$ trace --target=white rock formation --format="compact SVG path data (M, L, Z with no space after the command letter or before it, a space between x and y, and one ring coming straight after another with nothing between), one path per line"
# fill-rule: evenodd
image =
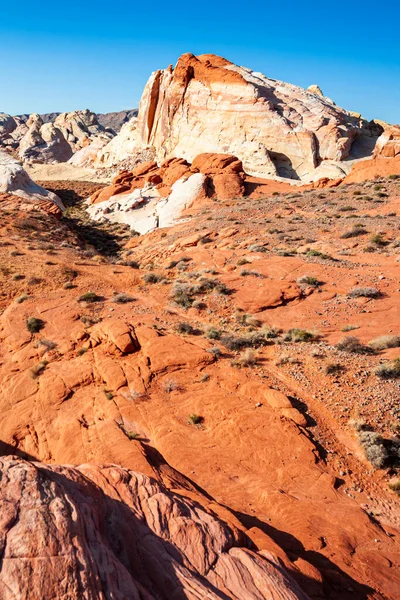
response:
M5 152L0 150L0 192L11 194L21 197L27 200L33 201L37 200L51 202L58 206L61 210L65 210L62 201L53 193L36 184L29 176L18 161Z
M98 152L95 162L96 166L101 167L111 167L120 163L137 150L138 143L136 133L137 121L137 117L132 117L128 122L123 125L118 135L114 138Z
M190 207L195 199L200 195L204 188L206 177L199 172L186 177L181 178L172 185L172 193L167 197L161 199L155 185L150 185L126 194L118 194L105 201L94 204L88 205L87 211L91 218L97 221L104 219L114 223L125 223L142 235L159 227L166 227L171 226L179 220L184 209Z
M317 85L310 90L272 79L243 67L239 67L218 56L186 54L180 57L176 67L154 72L146 84L141 100L137 122L131 123L129 131L125 129L102 150L97 161L106 165L115 164L129 153L153 147L159 162L172 157L181 157L191 162L196 155L208 152L233 154L243 162L246 173L260 177L284 176L307 181L318 179L319 171L336 176L341 163L349 157L353 141L363 132L363 122L348 113L323 96ZM324 169L316 169L326 162Z

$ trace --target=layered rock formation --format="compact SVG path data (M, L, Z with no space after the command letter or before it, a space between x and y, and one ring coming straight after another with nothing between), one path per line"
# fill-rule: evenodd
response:
M308 600L276 556L266 551L257 552L245 547L247 537L215 516L217 505L212 512L202 507L198 500L206 500L198 494L191 499L170 492L160 483L143 475L114 466L97 467L90 465L74 468L43 465L7 457L0 460L0 495L2 500L0 593L2 600L47 600L51 598L77 600L100 600L104 598L162 600L171 598L253 600L276 598L283 600Z
M323 97L299 87L272 79L243 67L239 67L218 56L184 54L178 61L176 67L154 72L146 84L140 104L137 126L137 143L139 147L154 146L159 161L172 157L181 157L191 162L197 154L207 152L235 154L243 163L246 173L262 177L281 176L311 180L328 175L337 177L348 168L341 162L349 157L353 141L364 132L362 122Z
M33 181L26 172L18 161L5 152L0 150L0 192L17 196L34 203L38 201L49 205L49 208L60 214L64 208L63 204L57 195L45 189Z

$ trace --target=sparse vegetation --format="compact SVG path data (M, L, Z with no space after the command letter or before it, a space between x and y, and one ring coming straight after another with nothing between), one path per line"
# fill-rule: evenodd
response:
M400 336L396 335L384 335L376 338L370 341L369 344L374 350L380 351L385 349L392 348L400 347Z
M358 433L359 441L365 453L366 457L375 469L380 469L384 467L389 457L386 449L384 445L384 441L381 435L375 432L363 430Z
M328 363L325 367L325 373L328 375L337 375L343 372L344 368L342 364L338 363Z
M128 303L132 302L136 300L135 298L125 293L121 292L116 294L112 297L111 302L116 303Z
M153 272L148 272L150 273L145 273L143 276L143 281L146 283L156 284L156 283L160 282L163 278L159 275Z
M306 285L312 287L318 287L320 286L322 282L317 279L316 277L307 275L304 275L297 279L297 283L301 285Z
M246 350L242 352L238 358L233 362L234 366L245 367L251 367L257 364L258 360L256 355L254 351L250 348L247 348Z
M33 333L37 333L42 330L45 325L44 321L38 318L34 317L29 317L26 322L26 325L29 332L33 334Z
M181 321L183 322L179 322L174 329L178 332L176 333L191 335L196 335L199 331L193 327L190 323Z
M31 368L31 374L34 379L35 379L43 372L46 367L48 363L48 361L44 360L38 363L38 364Z
M371 298L378 298L382 296L382 294L377 288L371 287L354 287L349 291L348 296L354 298L362 297Z
M20 304L27 300L29 297L29 295L25 294L23 294L16 298L16 303Z
M356 226L350 230L343 232L340 237L342 239L347 239L356 237L364 235L366 235L368 232L365 228Z
M352 336L348 336L339 341L336 347L339 350L355 354L372 354L375 352L371 347L363 345L357 337Z
M400 378L400 357L388 362L384 363L378 366L374 371L377 376L382 379L395 379Z
M311 342L317 340L320 336L315 332L298 328L294 328L285 333L284 337L284 341L295 342Z
M188 423L192 425L200 425L204 420L204 418L198 415L193 413L194 414L190 414L188 418Z
M93 303L101 301L103 298L93 291L88 291L80 296L78 299L78 303L79 302Z

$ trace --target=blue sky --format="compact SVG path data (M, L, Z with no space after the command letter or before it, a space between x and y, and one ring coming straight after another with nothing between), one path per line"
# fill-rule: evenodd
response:
M360 111L367 119L376 118L400 124L400 51L399 34L400 2L383 0L379 5L371 0L359 0L316 3L288 0L284 3L257 0L223 2L211 1L176 3L168 2L96 1L57 3L43 0L39 3L21 0L17 5L9 2L2 7L0 25L0 112L14 113L68 111L79 108L89 108L97 113L137 107L145 81L152 71L175 63L183 52L219 54L236 63L264 73L270 77L294 83L303 87L316 83L338 104L349 110Z

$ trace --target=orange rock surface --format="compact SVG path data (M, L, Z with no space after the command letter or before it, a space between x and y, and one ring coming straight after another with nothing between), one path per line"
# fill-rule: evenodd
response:
M88 223L79 202L95 192L95 186L80 183L73 201L67 190L76 184L55 181L52 189L76 212L60 221L38 209L28 211L16 197L6 197L0 227L0 401L1 497L3 505L0 595L5 598L140 598L323 599L396 600L400 591L400 516L398 495L387 486L399 470L396 461L374 469L360 444L353 421L363 419L390 444L396 444L398 388L395 380L380 380L375 373L376 366L399 355L397 347L353 355L335 346L342 337L356 335L365 350L375 337L399 334L398 218L393 209L400 194L399 179L381 180L323 189L280 188L280 195L262 194L256 199L209 197L194 207L191 220L138 237L118 228ZM201 157L196 168L229 171L242 174L233 158ZM351 296L353 288L376 288L375 297ZM152 164L133 177L145 177L156 167ZM296 340L299 331L310 333L311 341ZM332 375L327 368L334 363L341 368ZM348 236L343 234L362 227L364 231ZM131 173L123 173L120 181L130 181ZM179 162L173 168L194 168Z

